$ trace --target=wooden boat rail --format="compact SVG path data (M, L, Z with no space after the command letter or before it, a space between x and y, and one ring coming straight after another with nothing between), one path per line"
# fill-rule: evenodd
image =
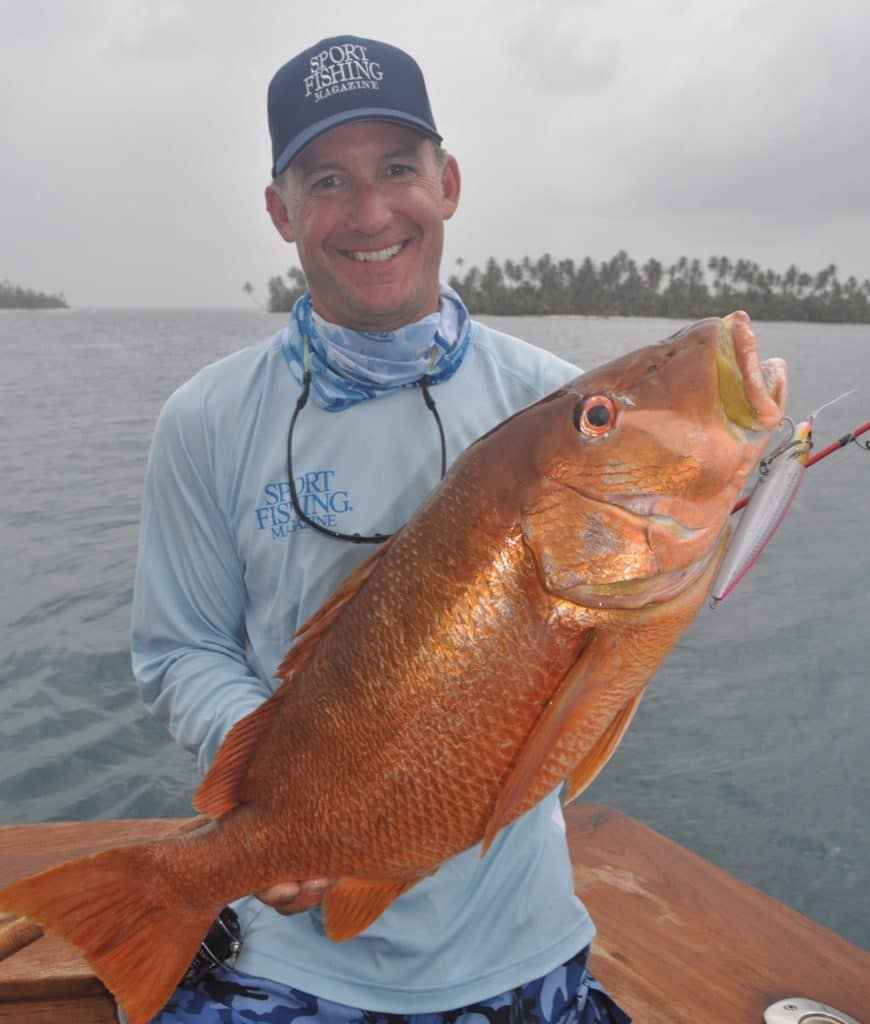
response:
M565 809L576 890L595 918L599 934L593 947L592 970L638 1024L761 1024L765 1007L790 995L817 999L870 1024L870 954L850 943L623 814L601 806L577 804ZM0 963L0 1024L107 1024L115 1020L113 1001L76 950L48 934ZM148 820L0 826L0 886L74 856L160 835L179 825L178 821Z

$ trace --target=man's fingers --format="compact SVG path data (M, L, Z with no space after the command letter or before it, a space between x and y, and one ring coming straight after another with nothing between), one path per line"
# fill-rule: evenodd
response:
M331 879L325 878L317 878L306 880L302 882L302 895L306 897L312 897L321 898L334 883Z
M258 897L265 902L270 903L284 903L289 902L298 897L301 891L301 883L296 881L291 881L277 884L258 894Z
M256 894L260 900L280 913L288 915L308 910L317 905L335 881L327 878L314 878L305 880L279 883Z

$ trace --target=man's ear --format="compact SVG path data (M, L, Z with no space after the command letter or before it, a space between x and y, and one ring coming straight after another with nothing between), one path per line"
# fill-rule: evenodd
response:
M288 242L295 242L295 237L284 202L272 184L266 186L265 193L266 207L270 217L278 233Z
M452 155L448 154L445 158L441 173L442 181L442 215L445 220L449 219L457 209L461 188L461 177L457 161Z

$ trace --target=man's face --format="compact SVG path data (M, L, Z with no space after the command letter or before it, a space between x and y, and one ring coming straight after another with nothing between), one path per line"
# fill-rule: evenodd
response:
M287 210L272 189L267 189L267 205L275 225L284 238L295 243L310 290L314 309L330 322L360 330L389 331L419 319L439 309L438 281L443 242L443 221L453 215L458 202L460 184L457 163L449 155L440 168L432 141L405 126L379 121L361 121L338 126L312 142L296 158L286 176Z

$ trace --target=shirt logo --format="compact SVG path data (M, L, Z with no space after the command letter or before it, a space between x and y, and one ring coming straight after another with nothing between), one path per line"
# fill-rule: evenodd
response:
M315 104L329 96L344 92L360 89L377 89L384 76L379 62L369 60L366 53L366 47L358 44L345 43L331 46L310 58L310 73L304 78L305 98L310 99L313 95Z
M323 469L306 473L294 478L298 501L303 513L319 525L333 529L339 528L339 517L354 510L346 490L337 488L334 483L335 471L331 469ZM262 504L254 510L256 526L259 531L270 531L272 539L284 539L296 531L309 529L308 525L296 515L290 497L289 481L268 482L264 487Z

